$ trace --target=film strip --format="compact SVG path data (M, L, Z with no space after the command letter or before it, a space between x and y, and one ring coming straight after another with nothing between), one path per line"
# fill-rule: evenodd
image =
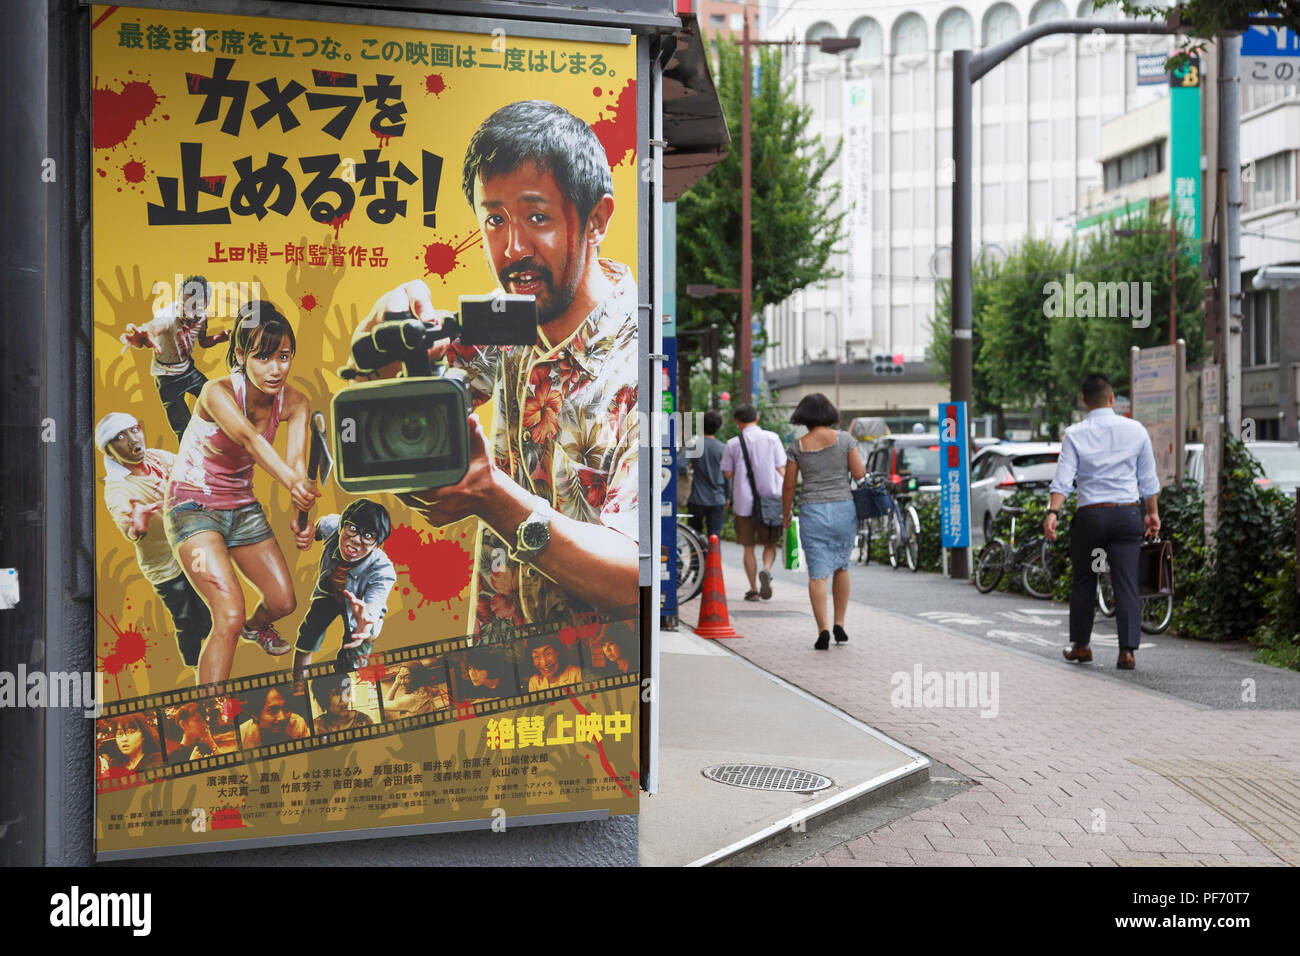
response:
M458 637L372 654L367 664L343 673L332 660L311 665L300 679L284 670L106 703L96 728L97 790L100 794L358 742L554 702L579 693L588 694L638 685L640 677L638 620L635 607L610 613L585 615L570 623L543 622L500 630L486 638ZM337 713L349 677L351 694L369 684L378 714L347 708L343 717ZM119 763L138 752L133 765L105 766L106 742L115 742ZM214 722L223 733L211 733Z

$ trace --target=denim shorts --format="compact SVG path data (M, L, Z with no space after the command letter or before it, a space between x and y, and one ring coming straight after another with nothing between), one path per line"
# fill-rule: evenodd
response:
M164 513L164 526L169 543L175 547L192 535L206 531L214 531L222 535L227 548L256 544L274 536L261 504L254 502L229 510L208 508L197 502L184 502Z

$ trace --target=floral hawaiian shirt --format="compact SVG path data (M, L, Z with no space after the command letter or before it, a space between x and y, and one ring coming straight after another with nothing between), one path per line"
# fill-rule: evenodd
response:
M550 345L541 331L537 345L518 347L455 346L448 351L449 364L462 375L476 406L493 398L495 411L492 448L496 464L521 486L548 501L558 512L581 521L606 525L636 541L638 537L638 336L637 289L627 265L603 259L599 263L614 289L566 340ZM572 621L575 616L593 611L590 605L564 590L531 565L511 558L514 542L505 542L484 524L478 566L477 629L486 638L511 635L515 626L538 621ZM629 593L627 605L635 604L638 596Z

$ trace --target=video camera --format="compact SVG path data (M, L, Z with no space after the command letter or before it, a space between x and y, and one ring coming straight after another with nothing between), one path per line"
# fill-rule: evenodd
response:
M466 473L469 461L468 394L460 380L442 377L443 368L435 370L427 352L436 341L451 338L470 346L531 346L537 341L537 312L535 296L498 293L459 297L459 312L443 320L441 329L405 313L385 313L384 320L351 343L354 368L339 369L340 376L349 380L400 361L404 367L404 377L356 383L343 388L332 399L333 440L338 484L348 493L359 494L378 492L403 493L456 484Z

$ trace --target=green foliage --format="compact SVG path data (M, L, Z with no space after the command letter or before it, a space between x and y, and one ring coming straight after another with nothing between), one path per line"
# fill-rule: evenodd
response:
M1101 228L1077 248L1028 236L1001 265L977 264L973 274L972 303L973 390L976 414L1001 414L1003 410L1041 411L1053 436L1071 419L1082 377L1095 370L1108 374L1121 393L1129 389L1129 348L1167 345L1170 257L1168 229L1159 216L1145 215L1126 218L1120 232ZM1202 285L1194 240L1181 240L1177 247L1175 302L1179 334L1187 341L1187 364L1194 368L1206 355L1202 316ZM1125 283L1125 297L1135 283L1151 296L1141 295L1149 321L1145 328L1133 327L1137 303L1128 302L1129 317L1101 317L1102 302L1094 295L1089 306L1081 296L1085 287L1095 293L1106 283ZM949 375L951 287L946 283L940 285L937 311L930 323L931 342L927 353L947 382ZM1070 308L1065 302L1067 274L1074 275Z
M1234 30L1244 29L1246 18L1253 15L1279 16L1284 24L1294 31L1300 31L1300 3L1295 0L1182 0L1177 4L1180 24L1179 31L1184 37L1177 60L1181 60L1185 55L1203 52L1208 41ZM1138 0L1096 0L1095 7L1099 9L1111 5L1119 5L1127 17L1165 21L1170 12L1168 3L1151 3Z
M759 88L751 98L753 308L759 314L765 304L782 302L796 291L838 275L828 264L843 234L844 212L831 212L839 205L840 185L825 178L841 151L839 142L828 152L810 127L812 109L793 100L791 85L781 80L782 48L759 47L754 60L759 72ZM718 323L721 349L731 346L738 332L740 302L737 294L722 294L702 301L684 298L687 284L708 282L727 289L741 285L741 107L743 56L738 44L716 37L711 45L716 65L715 82L733 142L726 158L678 201L677 285L679 292L679 326L691 329ZM679 348L701 362L703 337L690 336L680 340ZM721 369L722 388L734 391L739 377L734 370ZM754 342L754 355L760 354L767 342L760 331Z

